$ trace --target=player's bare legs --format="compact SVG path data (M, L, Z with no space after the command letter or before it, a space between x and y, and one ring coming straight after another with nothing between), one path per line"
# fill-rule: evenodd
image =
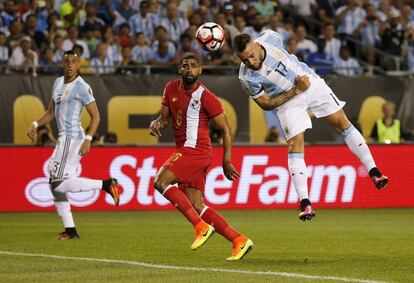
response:
M377 167L368 147L365 140L359 131L351 124L347 118L342 108L340 110L326 117L326 120L335 128L338 133L341 133L344 139L352 153L357 156L364 165L369 172L369 174L375 185L377 189L381 189L385 187L388 183L388 177L384 176Z
M199 215L193 207L184 193L180 189L175 186L170 186L179 182L178 178L171 172L163 167L161 167L157 175L155 180L154 187L166 198L187 218L189 222L191 222L195 229L195 239L191 247L194 250L198 248L204 244L207 240L214 232L214 228L201 219Z
M287 141L288 147L288 166L291 177L296 191L299 197L300 201L300 211L299 218L303 221L307 220L311 220L315 217L315 213L312 209L311 204L309 197L307 181L308 175L307 169L304 158L304 133L302 132Z
M253 242L248 238L237 231L225 220L223 216L213 209L205 205L204 202L203 194L200 190L192 188L186 188L184 191L186 195L190 202L201 217L204 221L214 227L217 232L233 244L233 249L232 256L227 259L230 260L238 260L244 257L253 247Z

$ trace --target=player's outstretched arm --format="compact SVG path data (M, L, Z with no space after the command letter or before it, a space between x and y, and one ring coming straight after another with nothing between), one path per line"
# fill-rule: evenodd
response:
M52 121L54 117L55 105L53 101L54 100L50 100L47 111L45 112L41 118L35 121L33 121L26 133L30 139L31 138L34 142L36 140L37 136L37 127L48 124Z
M224 152L222 164L223 168L223 171L225 175L229 180L233 180L238 179L240 175L237 171L232 164L231 160L232 154L232 138L231 129L227 117L224 112L212 118L217 127L221 129L223 133L223 146Z
M85 107L91 119L85 139L82 144L78 153L82 156L88 153L89 152L92 138L95 134L100 122L100 116L99 111L97 107L96 102L92 102Z
M307 90L310 86L309 78L306 76L297 76L295 82L295 86L286 92L278 96L270 97L267 95L263 95L253 100L263 109L269 111L281 106L295 96Z
M156 137L160 137L161 135L161 130L165 128L168 124L168 122L170 115L170 111L168 107L164 105L162 105L160 115L156 120L154 120L150 123L149 130L149 134Z

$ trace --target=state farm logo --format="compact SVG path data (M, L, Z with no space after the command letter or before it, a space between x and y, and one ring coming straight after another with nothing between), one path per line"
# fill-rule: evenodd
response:
M46 160L43 165L43 169L44 177L39 177L34 179L28 183L25 189L25 195L27 200L32 204L36 206L43 207L49 207L54 205L53 196L49 188L49 179L50 175L49 170L49 160ZM93 191L74 193L67 193L68 201L73 205L79 207L84 207L92 204L96 201L99 196L99 191L95 190ZM76 169L76 175L80 176L82 169L80 164Z

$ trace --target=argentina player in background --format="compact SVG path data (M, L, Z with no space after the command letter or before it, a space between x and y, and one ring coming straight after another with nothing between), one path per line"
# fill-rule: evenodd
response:
M311 120L306 110L310 110L318 118L323 117L334 127L337 132L341 133L351 152L358 157L367 169L371 178L378 189L385 187L388 183L388 178L381 173L376 164L364 139L357 129L350 123L342 109L345 103L339 100L323 79L305 64L298 61L297 57L288 53L283 46L283 40L279 33L269 30L261 33L255 41L248 34L241 34L235 37L234 44L237 54L242 62L240 66L239 77L243 88L256 103L264 110L275 111L280 121L288 146L288 167L297 193L300 199L300 209L299 218L304 221L312 219L315 215L309 200L307 181L307 170L304 158L304 133L306 129L312 128ZM298 80L302 80L303 76L309 78L310 87L302 93L297 91ZM289 93L289 96L284 95L287 99L280 98L283 93Z
M31 139L36 139L36 131L37 127L49 124L55 116L59 133L58 142L50 159L49 167L50 175L50 188L54 198L54 202L59 216L61 217L65 230L58 235L58 240L76 239L79 238L73 219L69 202L65 193L72 192L79 192L102 189L112 196L116 205L119 205L119 189L116 179L98 180L76 177L76 169L79 164L82 157L89 152L92 138L98 127L100 119L99 113L91 88L78 74L80 58L75 51L66 51L63 56L62 62L63 72L63 76L56 79L52 89L52 96L47 110L41 118L33 122L28 129L27 134ZM81 125L81 115L84 105L91 119L88 132L86 137Z

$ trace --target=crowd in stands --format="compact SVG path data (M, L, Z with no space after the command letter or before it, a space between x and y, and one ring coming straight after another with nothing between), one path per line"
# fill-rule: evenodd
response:
M24 73L56 75L60 73L59 65L64 51L75 48L81 55L81 74L132 74L140 72L139 65L150 65L160 67L159 73L175 65L180 55L186 52L194 52L204 58L204 64L214 66L237 66L239 62L232 49L232 40L238 33L247 33L255 38L265 29L271 29L281 33L288 51L315 68L320 75L336 74L346 76L362 75L366 70L365 66L377 66L385 70L394 70L398 68L414 71L414 2L406 0L286 0L270 1L170 0L6 0L0 6L0 57L1 71L7 74ZM208 54L200 48L194 38L198 26L209 21L216 22L225 28L226 44L217 52Z

